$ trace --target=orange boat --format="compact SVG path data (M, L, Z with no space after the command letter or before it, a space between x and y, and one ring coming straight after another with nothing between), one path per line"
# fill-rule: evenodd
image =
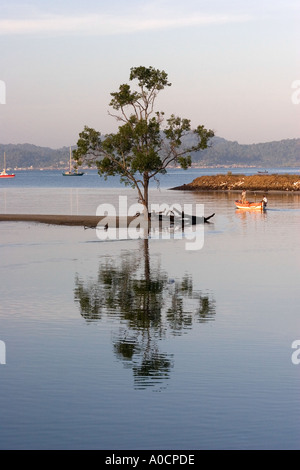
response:
M260 211L265 210L266 206L266 201L252 202L247 201L243 202L241 200L237 200L236 199L235 204L238 209L262 210Z

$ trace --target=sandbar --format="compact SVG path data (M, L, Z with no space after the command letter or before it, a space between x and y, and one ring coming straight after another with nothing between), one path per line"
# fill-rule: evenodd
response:
M105 223L110 223L110 218L112 226L115 222L117 227L126 227L135 217L116 217L116 223L113 218L101 216L79 215L58 215L36 214L0 214L0 222L26 222L41 223L50 225L71 226L81 226L85 227L94 228L101 224L101 222L105 217ZM104 227L104 221L103 224Z

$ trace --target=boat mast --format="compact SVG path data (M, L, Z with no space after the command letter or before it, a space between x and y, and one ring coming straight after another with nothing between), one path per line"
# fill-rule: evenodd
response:
M4 172L6 172L6 155L4 151Z
M71 145L70 148L70 155L69 170L70 174L72 170L72 162L71 149Z

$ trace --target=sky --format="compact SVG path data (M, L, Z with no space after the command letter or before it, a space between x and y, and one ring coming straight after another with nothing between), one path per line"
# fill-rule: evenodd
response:
M166 117L173 114L190 119L193 127L200 124L215 131L219 137L245 144L300 138L300 0L125 0L50 0L0 0L0 144L27 143L54 148L75 145L85 125L95 128L103 134L116 131L119 123L109 115L110 93L117 91L120 85L129 82L130 67L149 66L166 71L172 85L161 92L157 101L157 110L165 112Z

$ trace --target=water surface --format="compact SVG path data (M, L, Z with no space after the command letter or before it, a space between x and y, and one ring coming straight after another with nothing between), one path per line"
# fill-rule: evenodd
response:
M234 204L235 195L228 193L185 193L152 188L150 200L155 202L204 204L206 215L216 212L212 222L204 227L204 248L198 251L186 251L186 238L163 240L158 237L149 240L99 241L95 231L76 227L58 227L24 223L0 223L0 273L1 277L0 338L6 345L6 365L0 365L0 449L300 449L299 367L292 363L292 341L299 339L299 288L300 260L299 237L300 207L299 195L269 194L269 207L266 213L247 213L235 211ZM135 193L127 189L105 188L32 187L0 188L1 213L71 213L94 214L99 203L110 201L117 204L119 194L128 195L129 201L136 202Z

